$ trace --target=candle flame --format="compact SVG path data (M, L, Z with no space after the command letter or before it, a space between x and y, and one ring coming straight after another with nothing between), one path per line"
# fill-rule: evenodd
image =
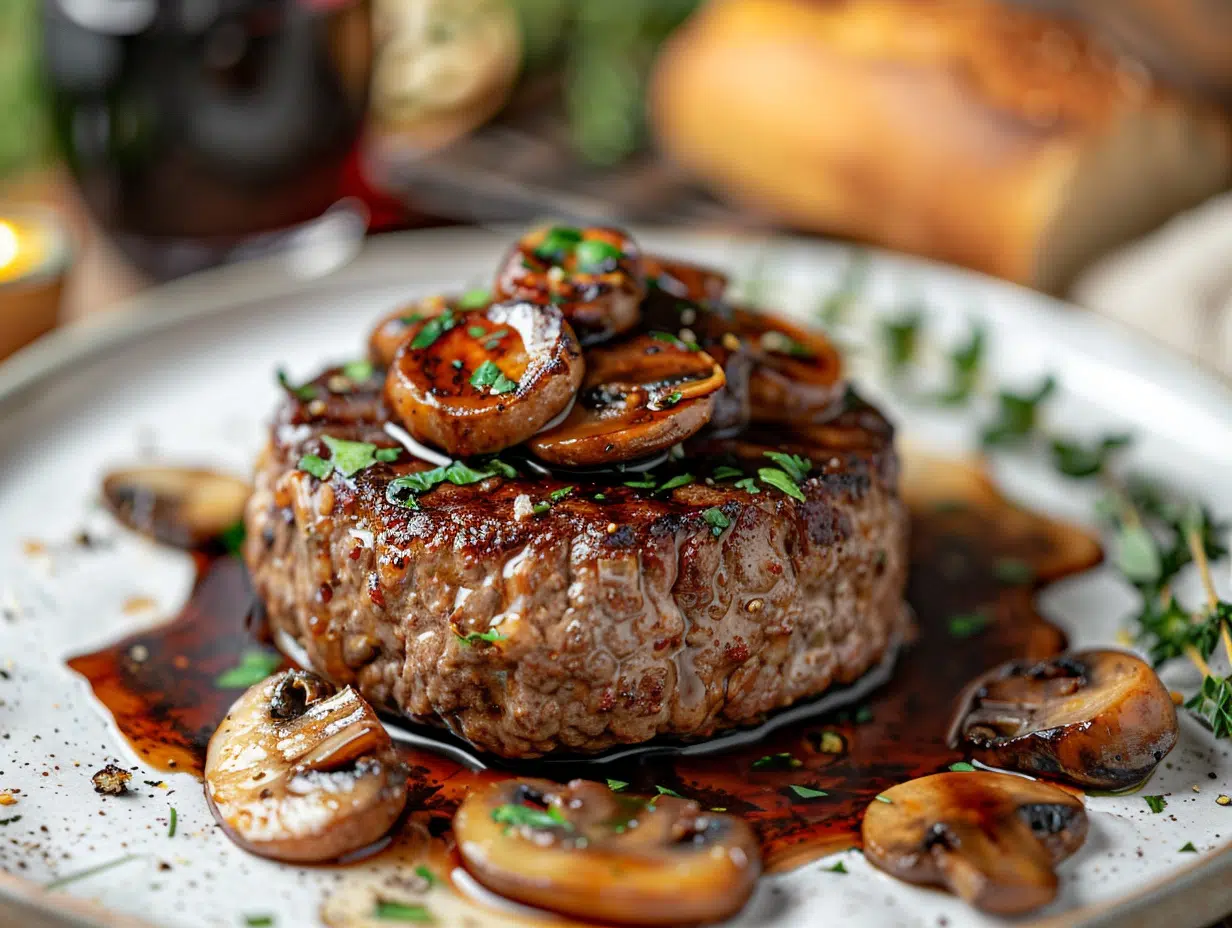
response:
M15 227L7 221L0 219L0 271L13 263L17 257L20 250L19 236Z

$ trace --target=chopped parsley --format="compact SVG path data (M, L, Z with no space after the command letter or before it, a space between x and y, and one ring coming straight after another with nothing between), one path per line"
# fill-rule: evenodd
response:
M986 333L982 326L977 325L973 327L968 341L949 352L950 372L950 386L938 396L938 401L945 405L957 406L967 401L972 395L978 382L980 370L983 361Z
M376 461L381 462L388 463L396 461L399 457L402 449L394 447L378 448L374 453L374 457Z
M298 386L291 384L284 369L279 368L276 372L277 381L281 387L301 401L310 401L316 398L318 394L318 388L311 384L306 384Z
M520 804L504 804L493 810L491 814L492 821L510 826L523 826L535 829L563 828L572 831L572 825L567 821L556 807L552 806L542 810Z
M648 333L650 337L656 340L684 348L689 351L700 351L700 346L695 342L687 342L680 338L676 335L668 332L655 330Z
M391 462L397 459L400 454L400 448L380 448L372 443L341 440L328 435L323 435L322 440L332 453L329 461L317 455L303 455L298 463L298 468L322 480L327 479L336 467L344 476L350 477L378 462Z
M543 260L551 262L557 262L564 259L582 240L582 233L579 228L568 226L554 226L547 233L541 242L534 250L535 256Z
M178 814L175 807L170 807L169 820L168 835L169 839L175 836L178 822Z
M689 485L694 482L695 477L691 474L685 473L669 479L657 488L657 493L663 493Z
M593 495L593 500L601 502L607 500L606 494L600 492Z
M518 388L518 382L510 379L490 360L486 360L475 370L470 379L470 384L479 389L487 387L493 395L499 395L511 392Z
M547 513L551 508L551 504L546 501L538 501L532 505L532 514L535 516L541 516Z
M1143 797L1151 812L1154 813L1160 813L1167 807L1167 801L1162 795L1149 795Z
M231 556L239 556L246 537L246 528L244 522L240 520L223 530L218 537L218 542L226 553Z
M373 376L374 372L374 366L371 361L367 360L350 361L342 367L342 372L345 377L354 382L360 383L365 382Z
M574 491L575 487L571 486L566 486L555 490L550 493L549 497L552 502L558 502L564 499Z
M832 866L824 869L828 872L836 873L845 875L849 872L846 868L843 861L838 861Z
M444 334L456 326L459 321L452 309L447 308L438 315L427 320L409 344L412 349L420 350L431 346Z
M998 393L998 414L996 420L984 428L981 439L986 447L1010 445L1020 443L1036 429L1041 405L1056 389L1056 380L1051 376L1047 376L1034 391L1024 394L1003 390Z
M883 319L880 323L880 333L884 355L891 373L899 374L916 358L923 317L919 312L913 312L891 319Z
M763 454L775 462L796 482L804 481L812 467L812 462L800 456L780 452L770 451Z
M384 900L377 900L371 917L377 920L422 924L429 924L434 922L434 918L425 906L418 904L407 904Z
M988 617L982 613L975 612L951 615L947 621L948 631L951 637L962 639L973 637L983 631L989 623Z
M621 791L628 787L629 783L625 781L609 778L605 781L609 789L615 792Z
M1118 433L1104 436L1091 446L1061 439L1054 439L1050 444L1053 466L1061 474L1075 478L1085 478L1095 476L1102 473L1114 452L1127 446L1132 442L1132 436L1125 433Z
M491 333L484 345L485 350L492 351L498 347L502 339L509 334L509 329L505 328L501 328Z
M501 635L496 629L492 629L486 632L472 632L462 635L455 632L455 637L463 646L468 647L480 643L486 643L490 644L495 642L507 640L507 636Z
M506 472L499 467L509 467L502 462L500 466L489 464L492 469L477 470L460 461L454 461L449 464L431 470L418 472L396 478L389 483L386 490L386 499L393 504L412 509L419 508L415 496L429 491L441 484L447 482L460 486L474 484L499 474L507 476Z
M276 924L274 916L262 914L244 915L245 925L249 928L271 928Z
M892 804L893 800L883 794L878 794L873 798L877 801L887 804Z
M246 649L241 655L237 665L219 675L215 680L215 685L224 689L244 689L262 681L273 673L282 663L281 655L261 649Z
M802 767L802 762L787 751L775 754L763 756L752 763L752 769L792 769Z
M414 872L422 879L426 882L428 889L436 884L437 879L431 870L427 866L420 864L415 867Z
M459 308L466 309L479 309L491 302L492 295L490 290L486 288L473 288L466 291L458 297L456 301Z
M680 403L683 398L682 392L678 391L674 391L659 402L659 406L662 408L671 408Z
M788 496L802 502L806 501L806 497L797 484L787 472L776 468L759 468L758 473L759 479L764 483L779 490Z
M798 797L806 799L821 798L829 795L825 791L797 784L791 784L790 788Z
M585 273L595 273L613 269L615 265L623 255L622 250L608 242L596 239L586 239L577 244L575 251L579 270Z
M738 468L726 465L722 465L715 469L712 475L714 480L721 480L733 478L740 478L744 476L744 472Z
M469 326L466 332L473 338L478 339L484 337L487 333L487 329L482 326Z
M461 370L463 367L463 361L459 359L455 359L451 362L451 366L456 370Z
M734 486L751 494L760 494L761 490L758 486L754 478L748 477L735 482Z
M724 529L730 525L730 519L718 508L712 507L702 511L702 517L711 528L712 534L716 537L721 536Z
M664 795L676 798L684 798L681 794L669 788L656 784L655 789L659 795Z
M967 762L957 762L950 765L948 769L953 772L974 772L976 768L971 764Z
M647 476L639 480L625 481L624 486L639 489L653 489L657 486L657 482L651 477Z
M303 455L298 462L298 468L316 477L320 480L325 480L329 477L333 470L333 464L323 459L317 455Z
M1190 841L1180 848L1178 852L1186 852L1197 853L1197 850L1192 841Z
M15 823L21 820L22 816L20 815L16 815L4 819L0 819L0 826L4 826Z

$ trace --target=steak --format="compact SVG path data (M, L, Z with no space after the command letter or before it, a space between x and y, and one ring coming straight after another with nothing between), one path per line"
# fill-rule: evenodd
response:
M906 627L907 514L898 493L892 430L881 414L849 391L824 422L790 429L753 426L735 438L692 440L683 459L655 471L655 482L627 472L537 475L525 461L506 454L519 476L494 476L469 485L440 484L409 509L387 490L392 479L431 467L403 452L395 462L377 461L347 478L337 468L323 480L297 467L302 455L328 456L322 436L396 447L382 427L388 417L376 381L339 394L327 389L339 372L327 371L314 385L287 395L256 466L255 491L247 506L245 558L274 630L294 638L318 671L340 685L351 684L378 709L445 728L483 750L514 759L558 752L594 752L664 736L694 739L757 722L775 710L857 679L880 659ZM765 451L797 453L813 463L798 500L765 484L707 480L717 467L740 467L750 477L769 464ZM695 480L659 490L667 477L687 471Z

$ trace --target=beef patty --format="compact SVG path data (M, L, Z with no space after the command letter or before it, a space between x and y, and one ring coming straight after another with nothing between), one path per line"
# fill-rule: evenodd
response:
M381 428L387 417L376 382L340 394L326 389L337 372L325 372L311 401L289 395L259 459L247 514L246 559L273 628L296 639L317 670L338 684L351 684L377 707L418 722L438 723L483 750L507 757L532 757L558 751L593 752L667 735L693 739L758 721L774 710L856 679L878 661L904 627L907 517L897 491L897 463L890 427L880 413L849 392L824 424L689 442L684 459L655 470L656 485L687 470L695 481L666 491L624 484L646 480L630 474L538 476L511 454L504 458L520 472L461 486L445 483L419 497L419 509L409 509L386 496L392 478L431 467L403 452L393 464L379 461L347 478L336 469L324 481L296 467L304 453L329 457L322 436L396 446ZM754 477L768 450L798 453L814 462L799 501L763 484L706 481L718 467L735 465Z

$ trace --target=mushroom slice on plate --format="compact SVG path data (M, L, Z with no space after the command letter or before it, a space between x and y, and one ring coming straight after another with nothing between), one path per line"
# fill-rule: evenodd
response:
M535 436L528 444L537 456L556 465L581 466L619 462L644 457L666 449L698 432L710 419L716 393L725 385L724 373L710 355L668 333L656 332L589 350L585 357L586 376L576 403L563 422Z
M398 349L405 342L418 324L440 315L447 310L452 314L458 314L468 310L482 309L489 305L489 294L481 291L456 297L437 295L430 296L410 305L401 307L381 318L371 332L369 339L369 358L381 368L389 368Z
M350 687L340 690L312 673L290 669L251 687L232 707L209 742L204 773L207 800L226 832L237 844L258 855L288 862L312 862L334 860L369 846L384 836L401 814L407 795L406 773L387 733L369 705Z
M479 882L510 899L571 915L621 924L662 925L713 921L731 915L745 904L761 871L760 849L750 827L741 818L705 811L694 801L662 795L650 798L615 793L600 783L579 780L563 785L539 779L515 779L496 783L467 797L454 816L454 829L463 863Z
M988 765L1060 778L1090 789L1122 789L1144 780L1178 741L1178 722L1170 695L1150 666L1132 654L1114 650L1088 650L1037 662L1013 661L997 667L975 680L965 691L950 731L950 745L965 750Z
M557 307L510 301L471 313L446 312L418 323L397 352L386 381L385 394L391 407L413 437L461 456L494 452L523 442L568 407L583 378L582 354L573 332Z
M149 466L117 470L107 475L103 482L103 496L110 511L128 527L165 544L190 549L218 547L228 532L241 524L245 504L251 492L249 484L239 478L209 470L163 466Z
M863 820L862 831L865 857L877 867L907 882L944 886L970 904L984 911L1005 915L1024 913L1050 902L1057 892L1055 865L1078 849L1085 839L1088 823L1082 801L1057 787L1009 774L982 772L950 772L916 779L889 789L869 805Z
M640 250L631 237L616 229L597 227L584 228L557 225L537 229L527 234L515 244L498 272L494 290L498 299L514 299L559 306L584 345L593 344L634 328L640 319L640 305L647 292Z
M700 304L712 304L722 300L728 284L728 277L719 271L685 262L647 254L643 260L643 267L649 286L668 296Z
M805 422L829 415L835 403L842 399L841 358L831 342L825 336L792 324L774 316L745 309L732 309L726 320L727 328L754 357L748 388L752 420L763 422Z

